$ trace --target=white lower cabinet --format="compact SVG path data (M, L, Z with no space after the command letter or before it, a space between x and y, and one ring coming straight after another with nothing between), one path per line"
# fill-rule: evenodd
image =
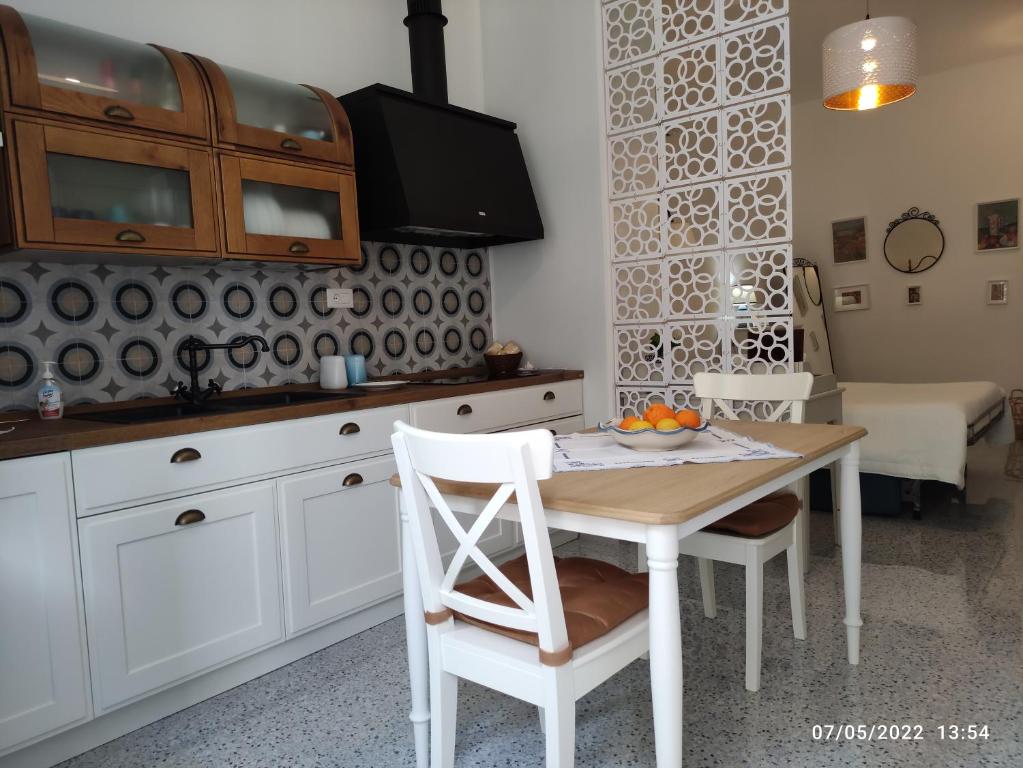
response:
M278 488L284 576L286 629L291 635L345 615L401 593L402 586L399 520L389 479L396 471L394 458L387 456L289 476L279 480Z
M70 461L67 453L0 462L0 753L16 745L90 717L86 671L84 626L79 595Z
M242 656L282 638L276 528L274 514L274 482L268 481L90 517L78 521L95 708L98 712L110 710L140 696Z

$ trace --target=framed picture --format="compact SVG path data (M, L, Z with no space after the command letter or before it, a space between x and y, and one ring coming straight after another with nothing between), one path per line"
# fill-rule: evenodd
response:
M912 286L908 286L907 289L906 304L910 306L916 306L922 304L921 286L917 285Z
M976 211L977 252L1014 249L1019 247L1018 221L1019 217L1019 198L977 204Z
M1008 280L995 280L987 282L987 304L1007 304L1008 300Z
M835 311L841 311L862 310L870 308L869 285L856 285L852 286L838 287L834 289L834 307Z
M849 219L832 222L833 256L834 264L845 264L865 261L867 257L866 244L865 217Z

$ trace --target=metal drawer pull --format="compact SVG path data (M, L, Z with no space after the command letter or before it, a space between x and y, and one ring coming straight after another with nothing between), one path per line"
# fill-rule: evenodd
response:
M304 243L300 241L295 241L290 245L288 249L290 253L297 254L305 254L309 252L309 247Z
M188 447L177 450L173 453L169 463L176 464L198 460L202 458L201 452L193 448Z
M468 415L473 413L473 410L471 406L467 404L462 404L464 405L459 406L456 413L460 416Z
M359 433L361 430L358 424L353 422L348 422L341 426L339 431L339 435L345 435L345 436Z
M552 391L547 391L543 396L543 401L551 401L556 399L556 394Z
M345 477L342 483L343 487L349 487L361 484L363 482L363 478L360 474L356 473L351 473Z
M195 509L191 509L183 512L175 519L175 526L183 526L204 521L206 516L201 510Z
M119 105L112 105L104 109L104 114L108 117L115 119L128 120L132 120L136 118L131 111L124 107Z
M140 233L134 230L126 229L117 233L115 240L122 242L145 242L145 237Z
M286 138L281 141L280 146L284 149L295 151L301 151L302 147L298 142L290 138Z

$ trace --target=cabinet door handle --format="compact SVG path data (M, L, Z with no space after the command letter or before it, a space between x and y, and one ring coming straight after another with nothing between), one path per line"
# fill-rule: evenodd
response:
M553 436L557 436L558 432L554 429L549 429L549 431L552 435Z
M543 397L543 401L552 401L556 399L556 394L552 391L546 391Z
M178 515L175 521L175 526L183 526L204 521L206 516L201 510L195 509L189 509Z
M301 145L293 139L289 138L286 138L281 141L280 146L284 149L295 151L301 151L302 149Z
M348 422L341 426L339 431L339 435L344 435L344 436L356 434L360 432L361 430L358 424L353 422Z
M127 120L134 120L135 118L134 114L126 108L120 105L111 105L104 109L104 114L112 119Z
M363 478L360 474L356 473L351 473L345 477L342 483L343 487L350 487L361 484L363 482Z
M200 452L193 448L187 447L178 450L173 453L170 459L170 463L177 464L199 460L203 457Z
M459 406L456 412L458 416L463 416L468 415L473 413L473 410L471 406L467 404L464 404Z
M140 233L131 229L126 229L117 233L115 240L122 242L145 242L145 237Z
M304 243L300 241L295 241L290 245L288 249L290 253L297 254L305 254L309 252L309 247Z

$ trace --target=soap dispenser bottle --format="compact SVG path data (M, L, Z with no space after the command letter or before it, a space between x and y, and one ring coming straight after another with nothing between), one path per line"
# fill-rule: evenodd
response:
M39 417L45 420L60 419L63 414L64 407L62 390L55 380L52 369L55 363L51 361L42 362L44 368L43 372L42 383L38 391L37 402Z

